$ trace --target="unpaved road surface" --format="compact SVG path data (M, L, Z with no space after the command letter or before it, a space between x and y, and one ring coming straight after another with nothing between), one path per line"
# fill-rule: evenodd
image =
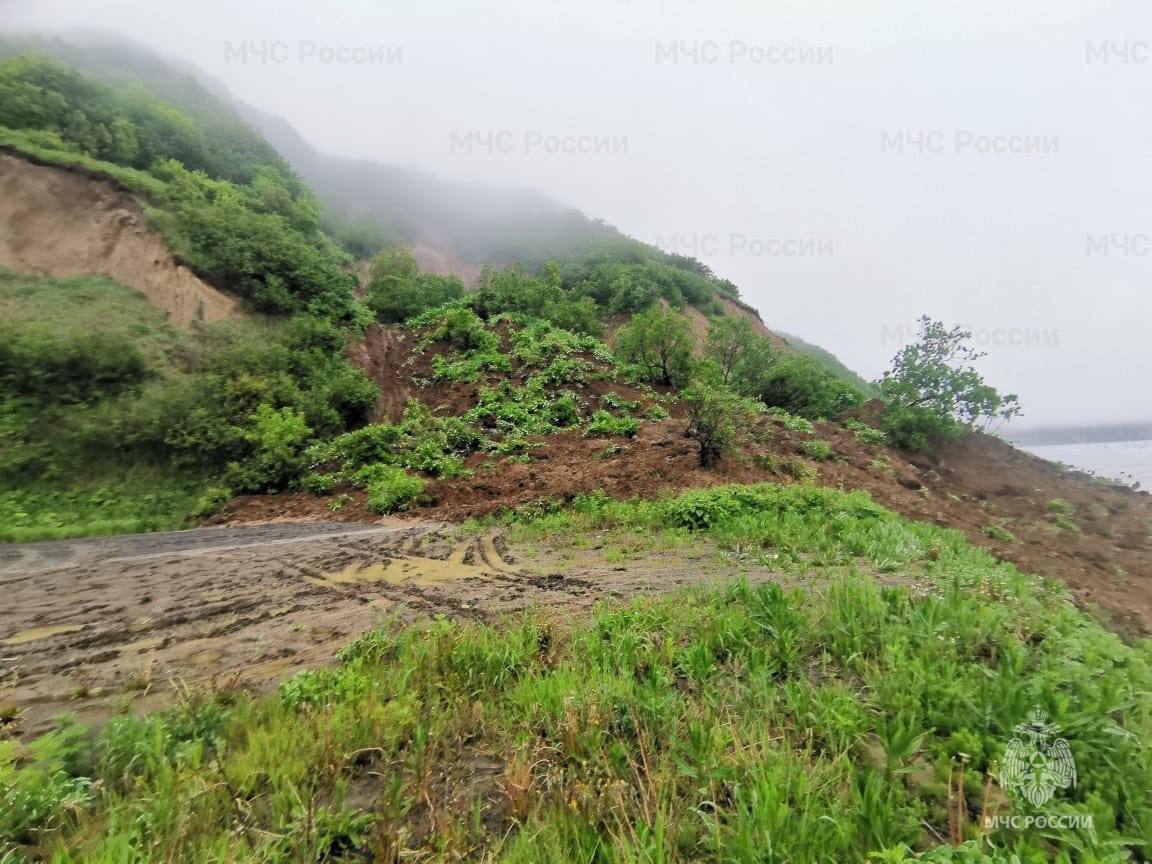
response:
M97 723L123 710L145 710L168 704L182 691L209 687L262 689L300 670L327 663L349 640L392 617L410 620L436 613L490 620L532 606L584 609L601 600L671 590L709 578L707 556L654 557L625 566L591 557L577 562L533 548L530 562L520 565L497 533L456 539L457 530L443 523L398 521L383 525L304 523L215 528L160 534L0 547L0 707L13 704L21 712L13 731L22 736L41 732L60 712L75 712L82 722Z

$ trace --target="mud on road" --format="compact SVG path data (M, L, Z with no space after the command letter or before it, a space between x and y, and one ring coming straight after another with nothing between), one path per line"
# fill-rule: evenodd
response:
M531 562L519 564L498 533L456 539L459 530L441 522L398 521L386 524L271 524L92 540L29 544L0 548L0 724L8 704L21 712L12 731L23 737L41 732L62 712L75 713L82 723L99 723L117 712L150 710L170 703L184 688L237 687L261 690L303 669L331 662L337 651L355 637L390 618L411 620L439 613L488 620L533 606L585 609L602 600L668 590L726 575L711 553L650 558L621 567L592 557L575 565L533 550ZM753 581L773 577L766 571L749 574Z

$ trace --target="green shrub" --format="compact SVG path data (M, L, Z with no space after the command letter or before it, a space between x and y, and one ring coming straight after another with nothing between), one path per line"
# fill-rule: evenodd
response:
M390 461L394 458L404 434L402 427L383 424L373 424L344 434L330 441L318 443L311 447L306 457L309 464L314 466L335 463L358 466Z
M827 442L819 439L810 439L801 443L800 448L803 453L810 458L819 461L825 461L834 458L835 452L831 445Z
M611 437L615 436L634 437L639 429L639 421L629 417L618 417L605 410L598 410L594 413L584 435L594 437Z
M883 430L865 424L853 418L850 418L844 421L844 428L854 433L856 440L863 444L870 445L882 445L887 443L887 437Z
M326 495L331 492L337 479L335 475L314 472L305 475L300 482L301 489L316 495Z
M379 252L371 262L365 302L380 322L393 323L402 322L429 309L438 307L464 296L464 285L458 277L421 274L417 262L406 249L393 249Z
M30 744L31 765L19 766L20 745L14 740L0 740L0 847L31 843L37 835L63 827L70 813L88 805L95 794L90 780L78 774L82 730L72 725L66 725L61 729L45 734Z
M948 328L924 315L919 322L919 337L917 341L902 348L893 359L892 366L875 384L888 404L885 428L891 441L898 446L914 450L926 450L933 438L955 438L981 422L1010 420L1021 412L1017 396L1010 394L1002 395L986 383L972 364L986 356L969 345L973 333L960 327Z
M552 401L548 410L548 421L554 426L561 429L570 428L579 424L581 417L581 411L578 399L573 392L567 392Z
M556 262L548 262L537 276L528 275L522 268L516 267L493 272L488 266L481 273L475 290L468 300L472 306L483 318L491 320L501 315L512 313L548 321L561 328L583 334L596 335L601 331L597 307L590 298L573 296L564 290L561 284L560 269Z
M367 503L372 510L381 514L388 514L407 508L424 490L424 481L408 474L402 469L391 465L376 464L363 467L353 475L354 482L366 490L368 494Z
M894 446L908 450L921 452L928 449L931 441L936 439L943 440L959 437L964 431L963 427L952 419L920 406L903 406L891 404L886 408L883 422L886 439Z
M429 338L436 342L445 342L465 351L494 352L499 348L499 339L497 335L486 328L483 322L475 312L463 306L451 306L438 315L438 322L431 332Z
M636 412L640 407L641 402L634 400L629 400L625 399L618 393L614 391L610 391L602 396L601 403L603 407L609 410L620 412L631 413Z
M739 504L723 491L709 489L686 492L662 504L660 509L668 525L701 532L732 517L739 509Z
M233 497L232 490L227 487L213 486L206 489L198 499L191 515L198 517L214 515Z
M982 529L984 534L993 539L1007 543L1013 543L1017 542L1016 536L1010 531L1002 526L995 524L989 524Z
M832 419L864 401L864 394L816 360L807 356L797 354L780 358L765 371L759 387L759 397L767 406L783 408L791 413L814 419Z
M228 472L233 487L240 491L275 491L295 482L304 466L303 453L313 434L302 414L291 408L273 409L269 404L261 404L249 419L250 425L236 431L251 447L251 453L243 463L233 463Z
M791 431L806 434L814 434L815 430L814 424L808 419L790 413L782 409L776 408L768 412L786 428Z
M750 321L742 317L722 317L711 321L704 345L704 356L713 362L718 369L720 382L745 396L755 396L761 393L770 370L781 359L769 339L756 333Z

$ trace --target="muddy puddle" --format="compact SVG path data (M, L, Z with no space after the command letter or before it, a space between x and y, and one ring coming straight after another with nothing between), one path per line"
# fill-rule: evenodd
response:
M66 624L64 625L51 625L32 628L18 632L11 636L0 641L0 645L7 646L18 646L52 637L83 630L85 625L79 624Z
M414 556L399 556L379 561L355 561L340 571L305 577L312 584L327 587L380 584L396 586L430 586L440 583L471 578L480 579L495 572L511 572L506 569L471 565L462 562L470 547L466 543L462 545L446 560Z

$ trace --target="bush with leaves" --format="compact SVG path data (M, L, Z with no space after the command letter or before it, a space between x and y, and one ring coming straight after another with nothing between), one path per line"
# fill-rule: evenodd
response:
M424 472L433 476L452 477L465 473L462 458L482 446L482 436L463 418L437 416L417 400L409 400L400 424L372 424L311 446L303 457L311 472L308 482L313 488L330 487L334 481L354 481L361 468L377 465L390 465Z
M422 274L418 264L407 249L395 248L379 252L371 262L365 301L380 322L399 323L423 312L464 296L464 283L457 277Z
M713 366L707 373L698 373L692 382L681 394L688 416L687 435L697 441L699 461L702 467L711 467L735 444L739 437L750 429L754 421L755 408L752 404L720 381L718 372Z
M812 419L833 419L863 402L864 394L832 372L819 361L803 355L795 354L778 359L766 372L759 387L759 397L767 406L783 408L791 413Z
M445 342L461 350L494 351L499 348L499 339L497 335L486 328L483 322L475 312L463 305L453 305L436 314L433 328L428 335L429 340L435 342ZM427 316L422 316L410 323L415 327L425 326L428 321Z
M808 457L817 461L825 461L834 458L835 452L831 445L827 442L820 439L810 439L801 443L800 448L801 452Z
M883 445L887 443L887 436L885 432L853 418L849 418L842 423L845 429L852 432L858 442L868 445Z
M313 434L301 413L289 407L278 410L263 402L251 416L247 427L235 429L236 435L250 445L250 453L244 462L230 464L228 474L228 481L233 488L244 491L277 491L296 481L303 467L302 454Z
M399 467L388 465L377 464L366 466L354 475L355 484L365 489L368 494L368 505L374 511L381 514L388 514L407 508L424 490L424 481L417 477L412 476Z
M616 333L616 352L620 360L635 367L644 382L658 385L680 387L687 383L690 371L694 339L690 323L686 317L673 311L653 309L637 315Z
M559 263L549 261L537 276L531 276L519 267L495 271L486 266L481 273L475 291L468 299L477 313L488 320L510 313L549 321L561 328L595 336L602 330L596 305L590 298L574 296L565 291L562 286Z
M635 418L615 416L603 409L595 411L584 435L591 437L614 437L618 436L631 438L635 436L639 428L639 422Z
M248 299L259 310L277 313L301 312L312 308L337 321L355 320L354 299L355 277L342 268L341 253L319 229L319 212L314 202L304 198L292 198L281 180L268 171L260 175L266 187L279 186L275 194L214 179L200 172L190 171L177 161L169 159L152 166L153 175L165 182L165 207L155 215L158 223L197 271L219 286Z
M875 383L886 402L885 429L893 444L913 450L925 450L933 438L956 437L981 424L986 428L994 423L1010 420L1021 412L1017 396L1011 394L1003 395L986 383L972 364L986 355L969 345L973 333L958 326L950 329L926 315L918 321L919 337L917 341L902 348L893 359L891 368Z
M78 811L89 804L93 797L92 781L81 775L81 754L86 744L83 728L65 722L58 728L34 740L25 754L17 741L0 739L0 848L12 849L14 845L31 843L37 835L62 827L72 812ZM8 851L0 858L3 862L21 860L8 857Z

